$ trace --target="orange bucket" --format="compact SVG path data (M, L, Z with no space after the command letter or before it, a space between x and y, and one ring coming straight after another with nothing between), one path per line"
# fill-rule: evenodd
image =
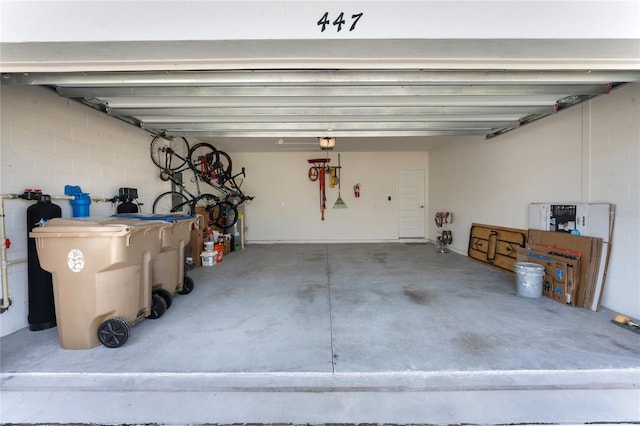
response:
M216 263L218 263L222 262L223 258L224 245L223 243L219 243L214 245L214 248L217 253L216 258Z

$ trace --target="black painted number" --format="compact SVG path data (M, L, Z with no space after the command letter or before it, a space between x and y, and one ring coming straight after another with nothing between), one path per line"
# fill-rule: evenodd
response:
M355 29L356 25L360 19L363 15L362 11L361 13L356 14L352 15L353 22L351 26L349 31L353 31Z
M331 22L329 18L329 12L325 12L323 16L318 20L317 25L321 27L321 32L325 31L328 25L333 25L336 29L337 32L340 32L347 23L344 17L344 12L340 12L336 18ZM353 14L351 17L351 25L348 31L355 31L356 25L363 15L362 11L361 13Z
M317 23L317 25L322 26L321 32L324 32L325 30L327 25L331 23L330 22L328 18L328 12L325 12L325 13L322 17Z
M342 11L334 21L332 25L337 26L337 32L340 32L342 28L342 27L345 23L344 16L343 17L344 13Z

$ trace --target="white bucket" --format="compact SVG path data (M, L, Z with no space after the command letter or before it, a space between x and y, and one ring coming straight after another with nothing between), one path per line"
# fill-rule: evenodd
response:
M214 266L216 262L217 251L212 251L210 252L203 252L200 254L201 258L201 262L202 266Z
M517 294L520 296L532 298L538 298L542 296L545 269L543 265L530 262L516 262L514 270L516 274Z
M204 243L204 247L206 252L212 252L214 248L214 241L205 241Z

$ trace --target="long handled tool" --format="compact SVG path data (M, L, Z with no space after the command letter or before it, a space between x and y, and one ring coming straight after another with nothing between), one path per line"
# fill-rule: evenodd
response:
M337 181L339 190L338 197L336 201L333 206L333 209L336 209L347 208L347 207L346 203L342 200L341 195L341 179L340 173L341 169L340 160L340 154L338 154L338 166L334 168L335 172L335 178Z
M325 177L326 169L327 168L323 167L320 170L320 178L319 176L320 184L319 182L320 188L320 204L321 216L321 220L324 221L324 212L326 208L326 189L325 191L326 186Z

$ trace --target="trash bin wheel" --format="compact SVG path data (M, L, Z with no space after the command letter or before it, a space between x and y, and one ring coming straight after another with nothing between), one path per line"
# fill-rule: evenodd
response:
M102 322L99 327L97 332L99 340L103 345L109 348L116 348L122 346L127 341L130 334L130 327L126 320L120 317L113 317L115 318L110 318Z
M193 279L187 276L184 276L183 286L181 291L178 293L184 295L188 294L192 291L194 287L194 283Z
M165 313L167 309L167 305L163 297L156 293L155 292L152 296L151 310L150 314L148 318L152 319L156 319L161 317Z
M173 297L170 292L165 289L157 289L159 290L154 290L153 294L157 294L163 298L166 304L166 308L169 309L172 305Z

